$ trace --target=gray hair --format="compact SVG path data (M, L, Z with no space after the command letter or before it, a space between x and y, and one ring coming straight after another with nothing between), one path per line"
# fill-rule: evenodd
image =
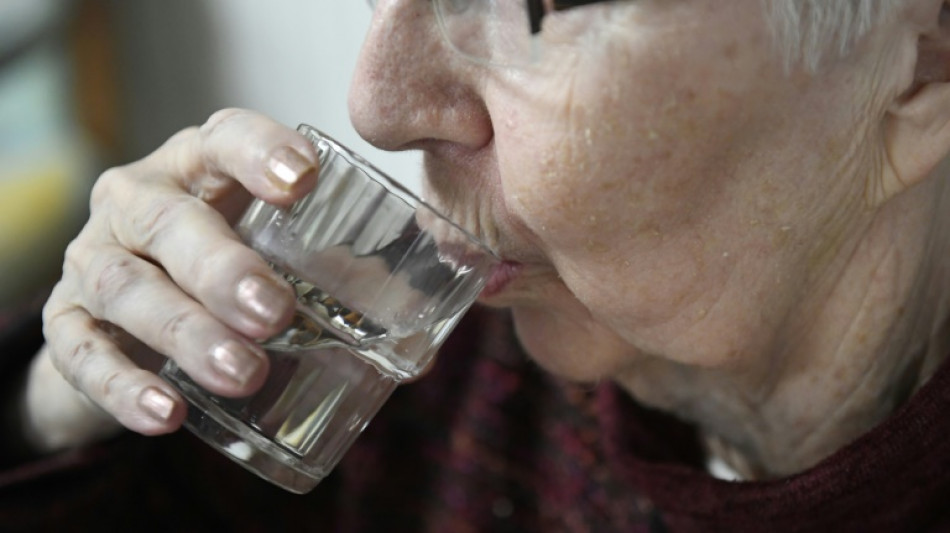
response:
M787 65L799 64L812 71L817 69L823 60L835 56L843 56L850 52L857 41L869 31L892 15L905 4L905 0L766 0L766 8L779 49L784 55Z

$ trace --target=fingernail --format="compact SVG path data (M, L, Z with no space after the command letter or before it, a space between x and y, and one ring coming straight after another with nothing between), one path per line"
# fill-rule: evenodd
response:
M315 169L315 163L293 148L286 146L277 149L273 152L267 162L266 169L267 176L276 187L285 190L289 188L302 178L301 177Z
M240 385L246 384L262 365L262 358L245 345L236 341L228 340L212 348L212 357L214 368Z
M169 396L157 388L151 387L145 389L141 394L139 401L139 406L143 409L153 418L162 422L166 421L170 418L175 406L174 400Z
M287 291L274 280L256 274L247 276L238 283L237 290L237 301L242 310L269 325L277 323L283 315L282 308L287 305Z

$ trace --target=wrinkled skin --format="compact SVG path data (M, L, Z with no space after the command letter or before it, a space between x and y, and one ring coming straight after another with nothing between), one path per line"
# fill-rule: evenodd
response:
M772 46L759 0L650 1L602 5L554 15L547 21L545 56L529 69L502 69L470 63L444 46L427 1L379 1L353 84L350 105L354 125L367 140L387 149L425 151L428 197L493 247L516 275L485 304L512 307L520 340L540 365L578 382L614 379L639 399L699 423L714 449L749 477L779 476L806 468L873 426L921 384L946 352L936 326L944 322L944 186L950 129L943 124L950 98L928 65L945 60L941 52L922 52L921 43L946 42L939 0L919 0L860 44L853 53L812 74L786 66ZM249 340L277 331L287 321L292 301L261 260L239 244L224 222L250 194L287 203L313 185L312 152L294 133L250 112L227 111L199 129L185 131L146 159L103 175L94 191L92 219L68 252L64 277L45 311L50 358L40 358L37 367L50 364L127 428L151 434L177 429L185 411L176 393L137 363L149 365L129 335L174 359L200 383L223 395L244 395L261 385L267 362ZM264 169L279 146L294 146L295 181L268 180ZM104 334L99 320L119 325L125 332ZM41 442L48 421L32 428ZM251 273L265 285L241 283Z

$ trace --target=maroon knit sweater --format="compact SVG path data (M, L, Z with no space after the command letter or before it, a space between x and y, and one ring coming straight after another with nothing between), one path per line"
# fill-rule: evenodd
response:
M950 531L950 365L945 365L916 395L886 422L817 466L797 476L770 482L743 483L714 480L702 470L703 458L691 427L642 407L611 385L583 388L566 384L537 369L517 347L506 313L478 310L472 311L445 347L433 372L423 380L400 388L344 459L340 466L309 495L291 495L251 475L185 432L155 439L128 434L105 444L50 457L12 460L0 472L0 531L238 531L495 532L800 531L805 532ZM6 339L1 369L9 375L16 355L32 352L39 330L26 328L19 339Z

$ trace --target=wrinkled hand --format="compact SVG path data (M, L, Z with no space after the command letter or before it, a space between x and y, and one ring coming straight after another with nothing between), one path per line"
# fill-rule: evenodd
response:
M294 303L292 291L255 252L243 245L230 226L253 195L276 204L289 204L315 185L317 157L313 147L295 131L257 114L236 109L216 113L202 126L181 131L143 160L107 171L99 178L92 192L90 220L67 249L63 274L44 310L44 327L49 359L65 380L130 430L151 435L177 430L186 415L184 400L155 373L164 358L154 358L155 351L174 360L195 381L216 394L233 397L250 394L262 385L268 366L266 355L252 340L269 337L290 323ZM40 434L56 430L37 416L32 432Z

